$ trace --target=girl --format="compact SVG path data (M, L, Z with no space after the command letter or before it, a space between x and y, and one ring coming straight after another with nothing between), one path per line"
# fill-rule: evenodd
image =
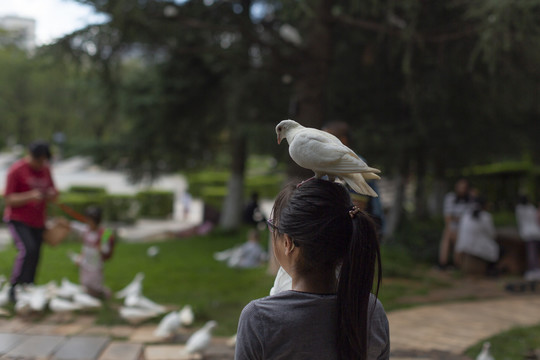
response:
M325 180L313 179L298 187L290 185L281 191L276 200L273 210L273 220L268 220L272 233L274 253L283 270L292 277L291 290L283 291L271 296L253 301L244 308L239 321L235 359L388 359L390 346L388 322L382 306L371 293L377 265L377 274L380 275L380 258L378 242L373 222L357 208L353 206L348 192L342 185ZM377 290L381 281L378 277Z

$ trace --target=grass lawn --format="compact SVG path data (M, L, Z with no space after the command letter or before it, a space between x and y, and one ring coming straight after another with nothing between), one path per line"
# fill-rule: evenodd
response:
M540 349L540 323L539 325L528 327L518 327L494 336L486 340L491 343L491 349L490 351L494 358L498 360L508 360L535 359L538 357L533 357L534 350L539 351ZM474 359L480 352L484 341L482 341L467 350L465 354Z
M146 250L151 244L118 243L113 258L105 264L105 277L107 286L116 291L122 288L131 281L137 272L144 272L146 276L142 286L144 295L157 302L178 307L188 304L192 304L196 317L196 327L210 319L217 320L219 324L215 334L222 335L231 335L235 333L239 314L244 306L251 300L267 295L273 283L273 277L266 274L266 267L250 270L229 269L225 264L215 261L212 256L214 252L226 249L245 241L247 229L232 233L215 232L210 235L179 240L172 239L157 243L161 253L154 259L147 257ZM400 248L382 246L384 279L379 296L387 310L415 305L397 301L400 297L426 294L431 288L449 285L422 274L427 265L418 264ZM78 282L78 270L70 261L66 255L69 250L78 252L81 246L78 242L68 241L56 247L44 246L37 281L38 285L53 280L60 281L63 276L74 282ZM116 310L122 303L114 298L98 313L97 322L104 325L123 323ZM15 254L13 246L7 246L5 250L0 252L0 274L9 275ZM260 238L264 239L268 237L267 233Z

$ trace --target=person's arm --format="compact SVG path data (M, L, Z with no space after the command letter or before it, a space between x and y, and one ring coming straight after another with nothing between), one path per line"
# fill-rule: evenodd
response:
M240 316L239 321L236 341L235 354L235 360L255 360L262 359L263 351L263 327L258 314L255 304L251 301L243 310Z
M31 202L44 200L45 197L43 193L37 189L34 189L29 191L17 193L12 193L6 194L4 199L6 206L13 207L20 207L25 205Z
M371 360L375 359L380 360L388 360L390 357L390 338L388 318L380 301L376 300L375 307L371 316L368 339L368 359Z

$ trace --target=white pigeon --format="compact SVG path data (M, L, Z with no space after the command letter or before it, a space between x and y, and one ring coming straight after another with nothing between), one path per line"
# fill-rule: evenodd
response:
M147 256L151 258L155 258L158 254L159 256L160 249L159 247L154 245L155 246L150 246L147 250Z
M154 332L154 336L161 338L168 338L174 335L181 326L180 317L178 311L173 311L163 317L158 326Z
M3 306L7 305L9 301L9 290L11 286L9 283L5 283L1 290L0 291L0 307Z
M49 303L49 306L50 310L56 313L67 313L81 309L81 305L78 304L58 297L54 297L56 298L51 299Z
M16 287L16 298L15 309L16 313L20 315L24 315L28 314L32 311L31 302L31 293L25 289L24 289L20 287Z
M129 283L126 287L119 291L115 294L115 297L119 299L124 298L128 295L131 294L140 294L142 291L142 282L144 279L144 273L140 272L135 275L135 277L131 283Z
M377 197L377 193L367 184L366 180L373 179L381 179L376 173L380 173L380 170L370 167L353 151L342 143L338 138L331 134L314 128L307 128L292 120L283 120L276 126L276 130L278 145L283 139L287 139L289 146L289 153L291 157L299 166L314 171L316 179L327 175L332 179L337 177L343 180L357 193Z
M63 278L60 286L56 291L56 295L60 297L69 298L73 297L75 294L84 292L84 287L71 282L66 278Z
M206 349L209 345L211 340L212 334L212 330L217 326L217 322L212 320L207 322L204 326L193 334L188 340L185 347L184 352L186 354L200 353Z
M86 293L78 293L73 296L73 302L78 305L83 309L93 309L100 308L102 304L101 300L98 299Z
M28 291L30 308L34 311L40 312L44 310L49 300L48 297L48 290L46 286L42 286L38 287L35 287L29 290Z
M194 318L194 314L191 306L189 305L185 305L179 312L179 314L181 325L185 326L189 326L193 324Z
M151 310L159 314L163 314L166 310L164 306L160 305L149 299L140 294L129 294L124 301L124 305L127 307L141 308L144 309Z
M494 360L494 358L490 353L490 349L491 345L490 342L484 342L482 349L478 356L477 355L476 360Z
M144 321L159 315L160 314L152 310L139 308L125 307L120 307L119 312L120 316L127 321L132 324L137 324Z

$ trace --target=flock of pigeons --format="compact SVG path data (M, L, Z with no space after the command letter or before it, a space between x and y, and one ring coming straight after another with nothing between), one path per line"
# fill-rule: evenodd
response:
M63 277L59 287L55 280L43 285L32 285L16 288L16 302L14 306L15 312L20 315L27 315L31 313L42 312L48 309L55 313L66 314L81 310L96 310L102 306L102 301L87 294L82 286L71 282ZM119 309L119 315L126 321L132 324L137 324L149 319L165 314L168 309L142 295L142 283L144 279L144 273L137 273L132 281L124 288L115 294L116 299L123 299L123 305ZM182 327L191 326L194 321L194 314L190 305L185 305L181 310L170 312L163 317L154 332L155 337L163 339L172 339ZM184 349L185 354L200 353L209 346L212 335L212 331L218 324L214 321L208 321L203 327L191 335ZM11 286L4 276L0 276L0 308L9 303L9 290ZM8 311L2 311L6 316Z

